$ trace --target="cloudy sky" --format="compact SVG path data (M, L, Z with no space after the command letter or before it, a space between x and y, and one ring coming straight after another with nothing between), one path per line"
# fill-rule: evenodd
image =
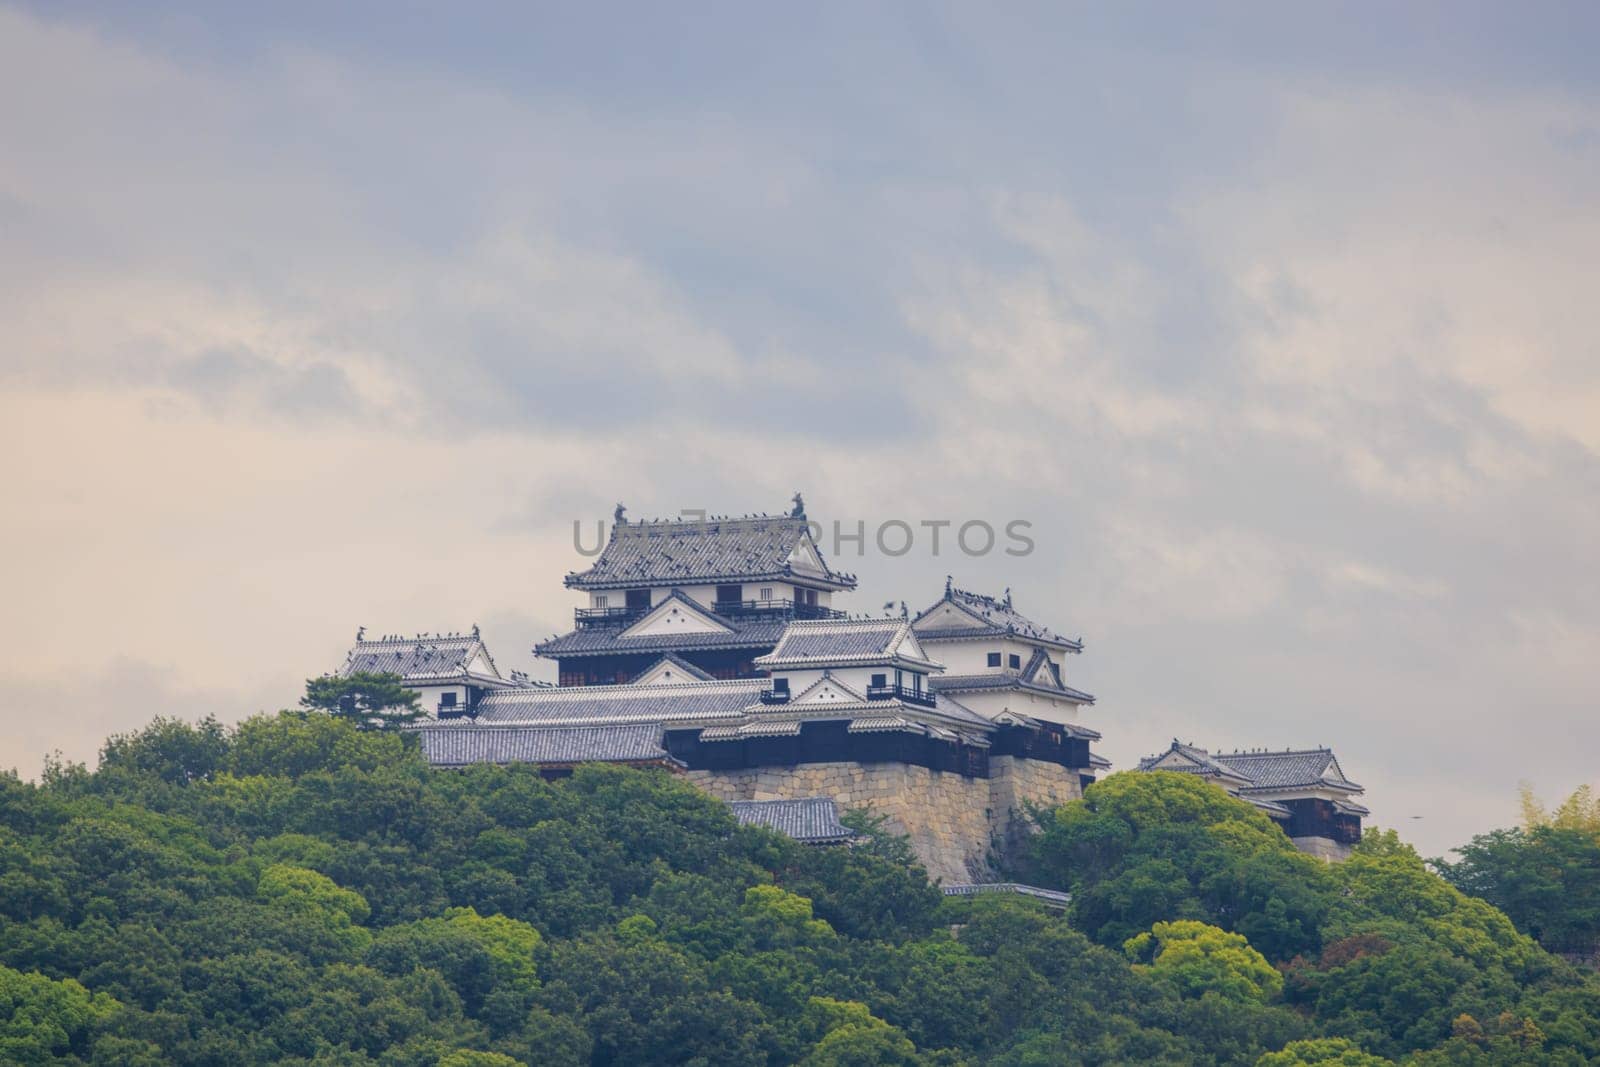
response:
M610 514L778 511L797 488L822 522L1029 521L1032 555L840 552L833 562L862 576L853 607L933 601L947 572L1087 641L1069 679L1100 696L1090 718L1119 766L1178 737L1215 747L1333 744L1376 814L1433 854L1513 818L1519 778L1553 800L1595 774L1600 683L1600 18L1592 5L1221 5L1202 17L1185 7L851 5L499 6L445 17L403 5L151 3L0 6L0 458L11 504L0 513L6 715L0 763L36 775L46 750L91 761L102 737L163 714L228 718L294 703L304 678L338 665L358 624L380 631L484 628L502 665L549 673L527 650L571 620L572 522Z

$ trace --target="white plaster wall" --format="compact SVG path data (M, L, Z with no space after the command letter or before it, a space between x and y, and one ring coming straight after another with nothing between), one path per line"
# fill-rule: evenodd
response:
M419 693L419 705L430 718L436 717L440 694L447 692L455 692L458 705L465 707L467 700L467 687L463 685L453 685L449 686L408 684L406 688Z
M1018 655L1021 666L1026 666L1038 646L1011 639L973 637L969 640L928 642L924 647L929 657L944 664L948 674L971 674L1003 671L1009 669L1009 655ZM1047 655L1062 671L1063 681L1066 681L1066 670L1061 651L1046 649ZM997 651L1002 653L1001 666L993 669L987 665L987 654Z
M952 694L953 699L981 715L990 718L995 718L1007 712L1024 715L1051 722L1066 724L1085 724L1081 707L1069 702L1024 692L994 691L977 691Z

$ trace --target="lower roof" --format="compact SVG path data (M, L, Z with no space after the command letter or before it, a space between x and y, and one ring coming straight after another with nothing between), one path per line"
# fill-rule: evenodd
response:
M1063 685L1060 689L1027 681L1019 675L1011 673L990 673L992 674L936 675L929 678L930 687L938 691L954 693L999 690L1012 690L1034 693L1080 704L1092 704L1096 700L1092 695Z
M787 625L786 620L758 619L727 619L728 632L666 633L622 637L623 629L600 627L578 629L534 645L536 655L548 658L642 654L748 648L770 649L776 645Z
M499 690L486 694L478 706L476 722L484 724L513 724L555 726L616 726L634 723L710 723L739 718L747 707L758 702L761 691L769 684L764 678L655 685L622 685Z
M666 762L669 757L662 745L662 731L659 724L566 728L486 725L456 720L448 724L429 724L416 727L423 755L434 766L462 766L478 763L505 763L573 764L585 762Z
M741 825L765 826L803 843L818 844L841 843L852 840L857 834L840 822L836 805L832 798L813 797L766 801L735 801L730 804L736 819Z

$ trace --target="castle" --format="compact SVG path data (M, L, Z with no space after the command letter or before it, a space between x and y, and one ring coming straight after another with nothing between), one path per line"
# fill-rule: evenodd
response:
M619 508L607 544L589 569L568 574L564 584L584 594L571 631L536 645L535 654L558 661L558 686L500 673L479 634L358 640L341 672L392 672L418 693L430 717L415 726L425 757L436 767L524 761L553 776L592 761L667 768L733 805L741 821L766 823L803 840L825 843L849 839L836 814L843 809L864 808L904 835L933 878L961 884L990 881L996 860L1028 829L1026 808L1074 800L1111 764L1091 750L1101 735L1084 720L1095 698L1069 685L1067 663L1084 645L1022 615L1008 591L998 597L962 590L947 579L943 595L915 616L851 617L833 603L857 581L827 565L798 497L786 516L629 522ZM1344 779L1260 787L1261 770L1186 747L1140 764L1208 776L1260 806L1310 852L1337 857L1359 831L1358 787ZM1321 822L1316 803L1346 804Z

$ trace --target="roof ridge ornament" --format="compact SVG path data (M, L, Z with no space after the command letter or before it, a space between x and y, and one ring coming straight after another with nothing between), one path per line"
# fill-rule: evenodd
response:
M795 518L806 518L803 497L801 491L797 490L792 498L793 507L790 513L790 517Z
M613 516L615 525L625 525L628 521L625 516L626 508L619 500L615 507Z

